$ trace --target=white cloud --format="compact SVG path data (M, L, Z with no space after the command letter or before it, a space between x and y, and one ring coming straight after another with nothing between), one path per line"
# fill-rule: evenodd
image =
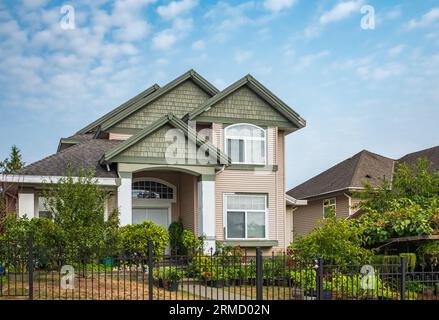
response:
M399 76L404 73L405 69L403 65L396 63L389 63L379 66L362 66L356 69L357 73L361 77L366 80L384 80L393 77Z
M169 50L178 40L182 38L186 35L188 31L192 29L192 23L193 23L192 19L183 19L177 18L179 19L174 20L172 27L163 30L159 32L153 37L152 42L152 48L159 50Z
M48 0L23 0L22 3L23 7L27 9L33 10L34 9L43 8L48 2Z
M192 43L192 49L195 50L203 50L205 48L205 44L203 40L198 40Z
M401 53L405 47L404 43L399 45L395 46L389 49L388 51L388 55L391 57L396 57L401 54Z
M239 50L235 52L234 59L238 64L240 64L247 61L248 60L253 56L253 52L251 51L243 51Z
M310 66L315 62L329 55L330 54L329 51L326 50L315 53L306 55L300 58L297 65L296 66L295 65L296 69L301 69L306 68Z
M363 0L359 0L355 1L348 1L339 3L330 10L325 12L321 16L319 21L322 25L326 25L326 24L342 20L348 17L353 13L358 12L363 4Z
M295 4L296 0L265 0L264 3L264 7L269 10L274 12L278 12L284 9L290 8L291 7Z
M165 29L154 36L152 40L152 47L155 49L162 50L166 50L171 48L177 40L177 38L172 29Z
M172 1L168 4L166 5L160 6L157 8L157 12L162 18L167 19L173 19L185 13L186 13L192 9L198 4L198 0L182 0L180 1Z
M408 29L412 29L420 27L426 27L431 25L439 21L439 8L433 8L419 19L411 19L407 25Z

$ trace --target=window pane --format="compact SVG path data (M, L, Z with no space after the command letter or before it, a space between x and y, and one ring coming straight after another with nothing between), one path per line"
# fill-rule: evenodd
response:
M239 212L229 211L231 212L227 212L227 237L230 238L245 238L245 213L243 212Z
M265 238L265 212L248 212L247 215L247 237L250 238Z
M244 162L244 142L243 140L233 139L228 139L227 142L227 146L228 154L232 161L233 162Z
M253 138L251 137L257 138L261 138L265 137L265 131L256 127L249 125L236 125L226 129L226 132L227 136L234 137L240 137Z
M246 142L246 155L247 157L246 162L249 163L265 163L265 141L256 140L252 141L253 140L249 140L247 141Z
M161 183L152 181L141 181L132 183L132 198L149 199L173 199L173 190L165 185Z
M238 210L265 210L265 196L257 195L258 196L252 195L228 195L227 198L227 209Z

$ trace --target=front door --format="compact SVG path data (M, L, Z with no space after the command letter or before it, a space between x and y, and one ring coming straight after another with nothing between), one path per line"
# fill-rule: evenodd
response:
M133 224L137 224L141 223L145 221L152 221L154 224L162 226L167 230L169 226L169 216L170 208L134 208L133 211Z

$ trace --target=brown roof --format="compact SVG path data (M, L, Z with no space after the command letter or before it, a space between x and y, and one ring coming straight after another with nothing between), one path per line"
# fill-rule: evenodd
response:
M435 146L435 147L430 148L411 153L408 154L404 156L397 161L400 163L406 163L411 165L415 164L418 158L426 157L431 163L431 168L433 172L435 172L439 171L439 146Z
M107 172L107 168L100 165L99 161L104 154L120 142L115 140L96 139L92 139L67 148L59 152L26 166L17 172L17 174L28 175L57 176L64 176L69 167L73 170L73 174L77 174L80 169L90 170L95 170L95 177L104 177L117 178L117 171L113 168Z
M378 185L383 177L391 179L395 160L364 150L339 163L327 170L288 191L287 194L297 199L305 199L331 192L345 190L349 188L361 188L364 182L368 182L373 186Z

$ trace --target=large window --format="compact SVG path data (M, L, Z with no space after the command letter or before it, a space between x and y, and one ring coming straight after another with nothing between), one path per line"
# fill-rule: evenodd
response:
M51 219L53 218L49 208L47 198L43 197L38 197L38 217L41 218L46 218Z
M331 199L327 199L323 200L323 217L325 218L336 214L336 198L329 198Z
M236 194L230 194L225 196L226 232L226 239L265 239L267 235L266 215L267 213L267 200L266 195Z
M139 199L165 199L172 200L174 197L174 189L170 186L169 186L157 181L145 180L133 182L132 187L132 197Z
M266 164L266 134L265 130L250 124L237 124L229 126L225 129L225 141L226 153L232 159L232 163L245 164Z

